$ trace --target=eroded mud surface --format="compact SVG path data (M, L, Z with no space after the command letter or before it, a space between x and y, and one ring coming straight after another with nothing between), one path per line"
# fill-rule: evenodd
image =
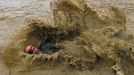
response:
M52 19L52 15L51 11L49 7L49 1L45 0L31 0L27 1L23 0L24 1L14 0L2 0L4 1L0 1L0 15L1 13L0 20L1 20L0 23L1 28L0 37L0 46L2 47L9 43L13 35L14 35L25 27L26 27L27 24L24 24L25 19L29 18L30 17L40 17L46 20L46 19L48 20ZM123 2L119 1L119 2L112 1L112 3L107 1L106 3L108 3L112 5L115 5L122 9L123 9L127 12L128 16L127 24L125 24L129 27L127 29L132 32L133 32L133 1L121 1ZM104 73L102 70L102 72L97 70L94 72L90 72L88 71L84 72L75 71L74 73L70 73L70 71L60 72L56 72L52 73L52 71L50 70L46 70L47 75L48 74L74 74L84 74L99 75L101 72L104 75L108 75L109 73L109 71ZM10 72L11 71L7 68L2 64L1 64L5 69L2 68L1 71L2 71L2 75L8 75ZM25 75L34 74L36 75L36 73L38 74L42 74L45 72L41 70L40 71L24 72ZM94 1L89 1L93 3L90 4L95 4L99 5L105 3L105 0L104 2ZM12 74L10 75L22 75L20 74L22 73L17 74L16 72L12 72ZM2 49L1 52L3 52ZM101 67L100 71L102 69ZM106 70L105 68L104 70ZM99 65L98 66L99 68ZM23 75L23 72L22 74Z

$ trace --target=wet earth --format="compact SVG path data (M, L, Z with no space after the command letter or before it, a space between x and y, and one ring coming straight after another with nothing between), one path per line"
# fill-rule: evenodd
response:
M52 19L52 13L50 7L50 1L52 0L0 0L0 49L0 54L4 53L2 48L11 42L11 38L18 32L22 29L26 27L25 23L25 19L29 18L30 17L40 17L48 21ZM134 33L134 1L132 0L100 0L89 0L89 4L98 5L113 5L118 7L122 9L126 12L127 18L127 27L129 32L134 34L133 31ZM8 75L10 74L10 70L2 63L2 58L0 58L0 75ZM79 73L76 75L80 75Z

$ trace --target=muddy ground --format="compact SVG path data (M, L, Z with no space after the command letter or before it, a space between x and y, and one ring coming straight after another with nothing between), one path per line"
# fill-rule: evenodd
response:
M25 20L26 19L30 17L40 17L44 19L49 21L53 17L50 8L50 0L0 0L0 47L1 47L0 51L1 55L3 53L3 49L6 45L10 43L13 36L22 29L26 27ZM100 4L107 5L113 5L118 7L122 9L126 12L127 16L127 28L129 32L133 34L134 30L134 24L133 26L134 20L134 1L132 0L126 1L128 0L117 0L119 1L113 0L89 0L89 4L98 5L102 5ZM83 71L68 71L58 72L58 70L53 70L53 73L52 70L43 70L20 73L21 74L16 74L16 72L13 72L3 64L2 59L1 57L0 62L0 75L44 75L44 73L48 75L75 75L73 74L80 75L85 75L89 74L94 75L102 75L101 72L95 71L97 72ZM110 74L106 70L104 74L103 72L103 75L107 75Z

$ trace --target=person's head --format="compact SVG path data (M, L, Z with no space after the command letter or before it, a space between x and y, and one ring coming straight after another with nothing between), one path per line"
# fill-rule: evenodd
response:
M36 47L32 45L28 45L27 47L26 45L25 51L26 53L33 54L39 54L40 52L40 50Z

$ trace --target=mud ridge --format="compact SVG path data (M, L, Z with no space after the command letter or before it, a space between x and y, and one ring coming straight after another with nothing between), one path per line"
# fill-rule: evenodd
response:
M54 19L54 25L46 24L46 22L45 21L33 20L27 23L29 27L25 30L21 30L25 34L18 35L14 38L21 36L26 36L14 42L19 42L17 43L12 43L13 46L5 47L6 51L3 56L3 58L8 66L16 67L17 66L22 67L22 68L31 70L34 68L54 69L60 66L64 66L67 68L77 70L94 70L97 68L104 68L102 67L108 68L108 70L114 71L115 75L129 75L129 70L125 67L131 66L133 66L134 54L134 39L133 35L127 33L126 26L126 17L123 11L122 10L115 7L110 6L105 8L97 8L95 7L93 8L87 5L83 2L83 6L79 6L72 2L74 0L58 0L51 3L51 8L53 13ZM61 45L61 48L56 52L52 54L28 54L24 52L24 49L27 45L32 44L36 46L37 47L39 47L42 42L55 43ZM125 66L125 63L127 63L130 62L127 66Z

